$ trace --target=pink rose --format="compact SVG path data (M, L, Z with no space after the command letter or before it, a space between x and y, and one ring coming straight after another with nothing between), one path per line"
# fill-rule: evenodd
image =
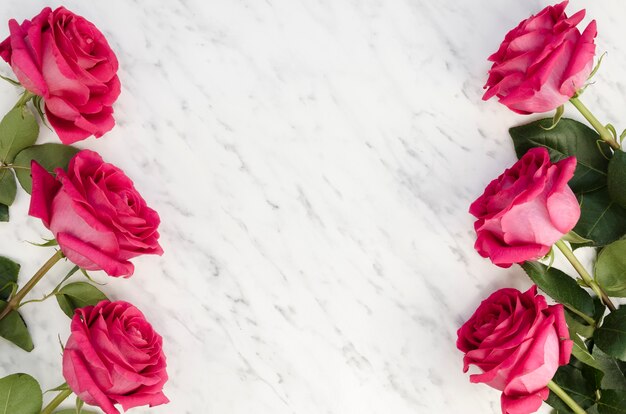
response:
M124 410L143 405L155 406L168 403L168 399L163 393L162 389L168 378L166 370L166 359L162 350L162 337L156 333L140 311L132 305L122 301L112 302L105 300L93 306L77 309L71 323L71 333L63 352L63 374L71 390L85 403L99 407L107 414L120 414L114 405L119 403Z
M116 74L118 69L118 61L103 35L92 23L62 7L52 10L48 6L30 21L26 19L21 25L14 19L9 21L10 36L0 44L0 56L9 63L21 84L30 92L44 98L46 115L50 124L55 130L63 143L68 144L84 139L91 135L99 137L113 128L114 124L112 105L120 93L120 83Z
M464 372L468 371L470 365L476 365L483 373L470 375L471 383L484 383L502 392L501 403L503 414L526 414L536 412L549 394L547 384L553 377L560 365L565 365L569 363L573 343L570 339L562 305L548 306L544 297L537 294L537 287L533 286L525 293L509 288L498 290L483 302L471 317L458 331L457 348L465 353L464 360Z
M568 18L564 11L569 1L565 1L557 5L545 7L540 13L525 20L507 34L498 51L488 58L493 62L485 88L488 89L482 99L486 100L497 95L500 102L519 114L525 114L547 112L555 109L569 100L584 84L592 70L595 51L594 39L597 33L595 20L591 22L582 33L576 27L585 16L585 9Z
M576 165L576 158L570 157L553 164L546 148L533 148L509 169L488 185L483 194L471 204L469 212L477 218L474 226L477 234L475 248L482 257L489 257L494 264L503 267L510 267L512 263L519 263L540 258L548 253L552 245L575 226L580 216L580 207L574 194L567 184L573 176Z
M55 171L56 179L33 160L32 165L32 193L29 214L42 220L46 227L51 230L65 256L81 268L89 270L103 270L111 276L131 276L135 269L129 259L144 254L162 254L162 250L158 242L159 234L157 230L160 220L157 212L148 207L144 200L134 187L133 183L120 169L109 163L105 163L97 153L86 150L77 153L70 162L67 172L59 168Z

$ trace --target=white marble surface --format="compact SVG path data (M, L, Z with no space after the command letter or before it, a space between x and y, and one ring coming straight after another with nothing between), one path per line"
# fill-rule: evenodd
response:
M101 140L88 139L79 146L96 150L128 172L151 205L161 213L164 256L138 259L134 278L117 281L98 274L109 297L129 300L141 308L164 337L171 378L165 389L172 404L150 410L138 408L131 413L459 413L472 414L499 413L499 394L483 385L471 385L461 370L461 355L455 348L456 329L486 295L503 286L527 287L529 283L519 269L497 269L473 251L472 220L466 209L486 184L515 159L506 128L530 119L513 114L495 102L480 101L488 64L485 57L495 50L507 30L548 3L542 1L494 0L371 0L357 1L231 0L89 1L68 0L63 5L95 22L104 31L120 60L123 91L115 108L119 125ZM610 123L623 116L626 56L623 2L602 0L595 2L572 1L571 10L585 6L599 22L598 50L610 52L596 81L583 99ZM2 343L1 372L27 371L49 388L61 382L59 337L66 339L70 322L53 301L23 308L37 347L30 355ZM25 279L52 253L24 242L49 235L38 221L26 217L28 198L22 191L11 211L12 222L0 225L0 253L21 261ZM60 5L44 1L4 0L0 20L31 18L45 5ZM70 265L61 265L35 290L36 296L47 292ZM0 110L7 110L18 96L14 87L1 84ZM57 140L46 129L39 142ZM9 30L0 24L1 37Z

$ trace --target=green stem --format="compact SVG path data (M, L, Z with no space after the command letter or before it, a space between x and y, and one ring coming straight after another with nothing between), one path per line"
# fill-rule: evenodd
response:
M16 104L15 107L21 106L25 106L28 102L30 100L34 97L37 96L27 90L25 90Z
M579 274L587 286L591 288L602 301L611 311L615 311L617 309L608 296L589 274L582 264L563 240L558 240L555 244Z
M569 100L590 123L593 127L599 134L601 138L615 150L621 150L621 146L615 139L610 132L590 111L577 97L574 97Z
M60 392L41 412L41 414L51 414L53 411L55 409L66 399L72 394L72 390L71 389L67 389Z
M7 316L10 312L18 308L21 302L24 298L43 277L60 259L64 257L62 252L59 250L49 259L44 264L33 276L10 300L0 314L0 320Z
M586 414L586 411L576 403L576 401L571 398L562 388L552 381L550 381L547 385L550 390L556 395L576 414Z

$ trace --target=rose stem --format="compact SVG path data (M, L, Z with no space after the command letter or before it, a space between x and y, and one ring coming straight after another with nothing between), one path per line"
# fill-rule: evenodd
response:
M15 107L21 106L25 106L29 100L33 98L36 95L26 90L25 90L16 104Z
M71 389L67 389L60 392L41 412L41 414L51 414L55 408L56 408L66 399L72 394L72 390Z
M574 254L572 250L567 246L563 240L558 240L555 244L572 265L582 278L586 285L588 285L611 311L615 311L617 309L608 296L596 282L595 282L587 271Z
M0 315L0 320L7 316L10 312L18 308L21 302L24 298L52 267L57 262L64 257L63 253L59 250L49 259L43 265L32 277L10 300Z
M571 398L564 390L555 383L553 381L549 381L547 385L550 390L555 394L576 414L586 414L586 411L576 403L576 401Z
M621 148L620 144L616 141L609 131L589 110L578 98L574 97L569 100L590 123L593 127L599 134L601 138L615 150L620 150Z

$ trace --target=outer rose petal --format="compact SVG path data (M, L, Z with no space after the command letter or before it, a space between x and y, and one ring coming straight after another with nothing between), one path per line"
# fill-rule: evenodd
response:
M551 317L547 319L542 328L533 338L533 343L524 357L519 363L511 374L514 379L510 379L504 391L505 394L517 396L534 393L546 387L547 383L552 379L558 368L559 364L560 349L559 342L554 327L554 318Z
M485 232L478 235L475 245L475 248L482 257L488 258L496 265L504 268L508 268L514 263L520 263L529 260L537 259L546 255L550 251L550 246L534 244L527 244L516 246L509 246L499 241L488 232Z
M42 96L46 94L48 89L44 79L36 63L33 59L33 55L25 41L25 34L19 24L13 19L9 21L11 45L11 65L14 72L20 82L26 89L35 94Z
M52 201L61 186L50 173L33 160L31 163L32 187L31 201L29 209L29 215L36 217L41 219L45 225L49 228L50 222L50 213Z
M109 107L103 107L99 113L95 114L82 114L74 120L69 120L58 117L46 106L46 115L50 124L58 135L60 139L64 144L69 145L84 139L92 135L99 137L103 135L114 127L115 123L113 116L113 110Z
M539 410L544 401L548 398L549 392L548 388L545 388L539 392L533 394L517 397L507 396L504 394L501 395L501 406L503 414L527 414L534 413Z
M130 396L121 395L117 395L114 397L117 402L122 405L123 409L126 411L136 407L147 405L153 407L169 403L169 400L162 391L152 394L134 394Z
M567 365L570 361L573 346L573 342L570 338L568 327L566 323L563 305L558 304L549 307L549 312L554 316L556 332L560 341L560 356L559 365Z
M561 86L561 93L572 97L584 84L588 78L592 70L596 46L594 42L597 32L596 21L594 20L589 23L579 40L573 57L565 74L563 82Z
M97 405L107 414L119 414L119 412L114 406L109 399L98 387L94 382L89 373L87 363L83 358L79 351L69 349L63 352L63 374L72 391L76 393L78 397L86 403L92 405Z
M134 272L134 266L131 262L125 261L120 261L87 244L67 233L57 233L57 240L64 253L71 261L88 270L104 270L108 275L116 277L130 277Z

